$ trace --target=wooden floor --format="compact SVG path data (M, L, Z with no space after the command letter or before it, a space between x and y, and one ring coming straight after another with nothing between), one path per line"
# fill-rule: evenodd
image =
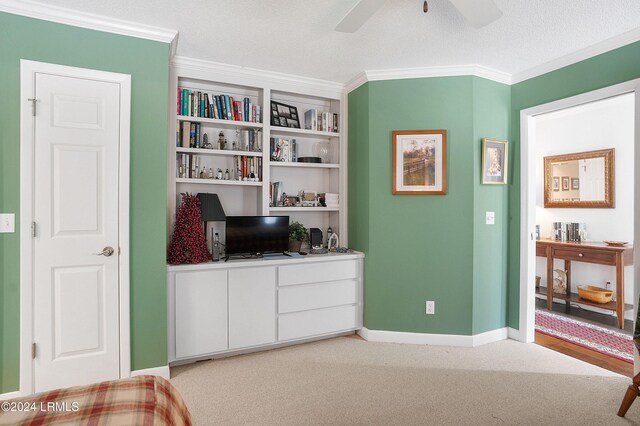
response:
M611 371L633 378L633 364L628 363L618 359L559 339L537 332L535 334L535 342L540 345L564 354Z

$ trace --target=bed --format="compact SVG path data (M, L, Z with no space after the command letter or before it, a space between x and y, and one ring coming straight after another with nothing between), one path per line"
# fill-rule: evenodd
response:
M190 414L182 398L175 388L166 380L157 376L144 375L126 379L103 382L91 385L59 389L21 398L1 402L0 425L92 425L96 426L117 425L191 425Z

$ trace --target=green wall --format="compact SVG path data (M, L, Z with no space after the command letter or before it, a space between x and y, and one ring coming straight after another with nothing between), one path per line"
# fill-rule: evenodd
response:
M169 48L168 44L88 30L23 17L0 12L0 85L2 92L0 99L0 212L16 214L16 228L19 229L19 162L20 58L25 59L128 74L132 75L130 201L130 214L131 358L133 370L167 365L166 265L165 261L166 239L167 156L168 125ZM0 394L19 389L19 232L0 235Z
M502 187L478 188L480 137L504 138L508 135L509 87L478 78L465 76L369 82L349 94L349 245L366 253L365 277L364 323L368 329L427 333L467 335L504 326L506 283L503 274L487 273L474 280L475 251L491 247L500 251L494 255L483 257L476 269L483 271L496 268L502 271L506 252L500 225L485 232L491 235L488 243L475 244L477 221L475 192L490 193L479 208L490 207L499 213L506 203L506 190ZM447 172L448 194L443 196L409 195L391 195L391 138L393 130L417 130L421 129L447 129ZM474 318L474 286L478 287L496 302L479 310L477 324ZM496 119L476 129L475 116L495 115ZM426 316L425 300L435 300L436 315ZM495 309L499 312L486 318L484 314ZM361 226L360 221L368 222L368 227ZM486 233L478 231L478 238Z
M481 184L482 166L482 138L487 138L505 141L509 141L510 87L506 85L475 77L473 94L474 110L474 156L473 160L474 174L473 185L474 189L473 246L473 335L503 327L506 325L507 307L507 279L508 185L491 185ZM486 211L495 211L495 225L486 225ZM512 180L508 169L507 181Z
M509 240L508 277L508 326L519 329L519 313L520 211L520 111L535 106L624 82L640 77L640 42L636 42L546 74L522 82L511 86L511 133L514 143L512 157L514 183L510 185L509 206L510 221L508 231Z

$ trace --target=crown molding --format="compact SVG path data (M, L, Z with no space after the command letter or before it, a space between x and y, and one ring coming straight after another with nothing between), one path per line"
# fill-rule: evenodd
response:
M369 70L359 74L346 84L347 92L350 92L366 82L373 81L391 80L421 78L456 76L475 76L504 84L510 85L512 81L510 74L493 69L480 65L473 64L473 65L446 66L432 67L425 67L398 69L374 70Z
M0 11L32 18L43 20L99 31L156 41L170 44L170 53L175 55L178 31L103 16L30 1L0 0Z
M251 68L180 56L172 58L171 65L178 70L178 75L202 75L202 78L215 79L259 87L267 83L271 89L289 91L300 89L319 96L340 99L345 90L345 85L341 83L289 74Z
M582 61L624 46L640 40L640 28L638 28L627 32L571 53L527 70L513 74L511 84L515 84L559 69Z

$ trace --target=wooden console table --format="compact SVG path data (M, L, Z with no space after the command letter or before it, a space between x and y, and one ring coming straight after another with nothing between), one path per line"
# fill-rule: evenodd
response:
M604 309L615 311L619 328L624 329L624 311L633 309L633 305L624 303L624 267L633 264L633 248L630 244L622 247L609 246L601 242L565 242L546 239L536 241L536 256L547 258L547 285L546 292L548 308L551 312L554 297L564 299L568 305L571 302L589 305ZM576 294L571 292L571 261L574 261L613 266L616 268L616 300L605 304L594 302L581 298ZM554 259L564 259L564 268L567 272L567 283L566 295L553 293L553 269Z

